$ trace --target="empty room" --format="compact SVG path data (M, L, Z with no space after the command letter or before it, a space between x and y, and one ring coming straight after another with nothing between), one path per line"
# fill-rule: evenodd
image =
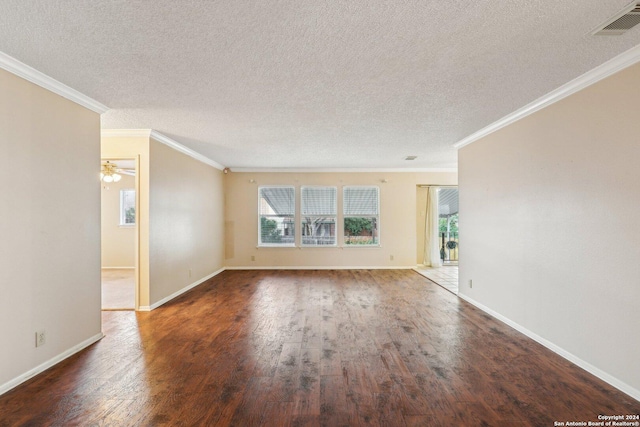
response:
M0 194L3 200L0 252L0 426L640 426L640 120L640 3L618 0L478 2L396 1L265 2L6 0L0 3Z

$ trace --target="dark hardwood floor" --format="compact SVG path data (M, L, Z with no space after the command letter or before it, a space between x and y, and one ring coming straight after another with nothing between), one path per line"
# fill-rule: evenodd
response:
M227 271L150 313L103 312L104 339L0 397L0 426L227 426L356 426L360 425L401 426L553 426L555 421L597 421L598 414L640 414L639 403L410 270L356 270L352 271Z

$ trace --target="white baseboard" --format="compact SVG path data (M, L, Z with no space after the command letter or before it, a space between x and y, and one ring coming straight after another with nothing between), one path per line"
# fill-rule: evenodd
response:
M164 298L154 303L149 306L140 306L138 311L151 311L157 308L180 295L188 291L222 272L226 269L224 267L200 279Z
M127 266L129 267L119 267L115 266L117 267L101 267L102 270L120 269L135 269L135 267Z
M524 327L491 309L465 295L459 293L458 297L468 302L483 311L506 324L552 351L583 369L637 400L640 400L640 391L585 361Z
M387 269L391 270L412 269L416 266L226 266L225 270L370 270Z
M0 386L0 395L3 394L44 371L66 359L98 341L104 337L103 333L101 332L93 336L72 347L60 354L52 358L32 369Z

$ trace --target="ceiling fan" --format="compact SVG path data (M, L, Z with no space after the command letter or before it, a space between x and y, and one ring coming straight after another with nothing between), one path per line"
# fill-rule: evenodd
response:
M108 183L120 181L122 177L121 174L132 176L135 176L135 168L127 168L123 167L119 168L116 164L109 161L105 161L101 166L101 170L100 177L101 181Z

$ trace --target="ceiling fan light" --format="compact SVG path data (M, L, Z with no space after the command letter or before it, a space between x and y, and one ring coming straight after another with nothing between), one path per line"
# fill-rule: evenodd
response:
M121 175L120 175L116 173L115 173L111 176L113 177L113 181L116 182L120 181L121 179Z
M113 176L109 175L105 175L103 179L104 182L110 183L114 181L114 180Z
M100 175L100 180L103 180L104 176L105 176L104 173L101 172Z

